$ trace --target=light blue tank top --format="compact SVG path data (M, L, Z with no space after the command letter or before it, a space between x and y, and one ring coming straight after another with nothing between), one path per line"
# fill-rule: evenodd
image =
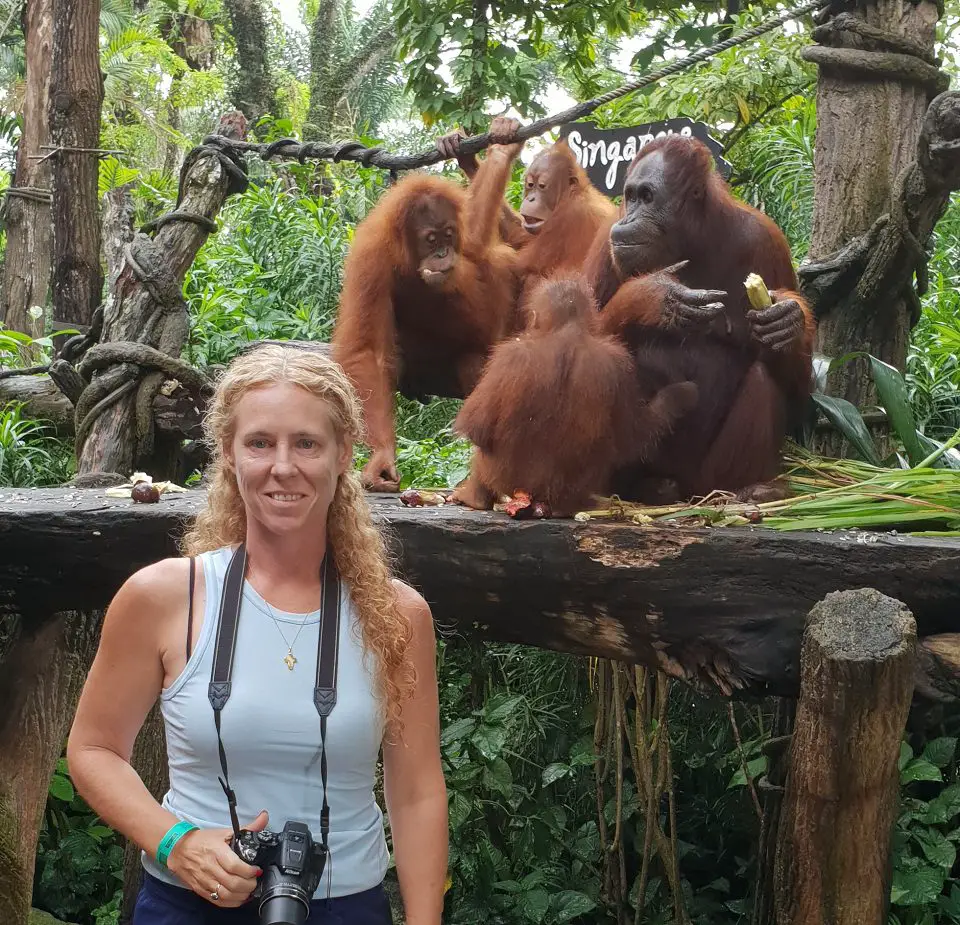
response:
M245 583L237 634L231 696L221 715L223 741L241 826L249 824L263 808L269 812L268 828L279 832L287 820L304 821L319 840L322 799L319 716L313 703L319 628L319 610L304 617L272 609L283 635L271 617L271 608L249 583ZM365 657L355 612L345 585L342 590L336 705L327 723L328 800L330 807L330 857L315 898L346 895L373 888L382 881L389 863L381 811L372 793L384 726L383 711L374 691L373 656ZM219 601L232 549L226 548L199 555L196 564L204 569L206 591L203 624L193 652L180 676L161 695L171 785L161 804L173 814L200 827L230 827L228 803L218 780L221 774L213 712L208 696ZM144 851L141 860L147 872L171 884L185 886ZM283 660L294 637L295 669L289 670Z

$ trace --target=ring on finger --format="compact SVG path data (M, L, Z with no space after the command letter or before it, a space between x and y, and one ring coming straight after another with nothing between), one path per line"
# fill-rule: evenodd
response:
M220 897L219 893L221 886L218 881L214 890L210 893L210 897L211 901L215 902L219 901Z

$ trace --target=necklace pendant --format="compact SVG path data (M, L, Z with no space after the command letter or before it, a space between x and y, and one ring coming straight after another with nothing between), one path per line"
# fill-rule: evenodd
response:
M290 650L287 655L283 659L283 660L290 671L294 670L294 667L297 662L296 658Z

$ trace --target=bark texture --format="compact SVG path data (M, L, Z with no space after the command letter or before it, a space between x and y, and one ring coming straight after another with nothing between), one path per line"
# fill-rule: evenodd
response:
M154 403L170 384L169 397L184 389L197 397L203 390L203 377L178 361L189 332L187 308L182 296L183 277L209 234L221 206L242 173L214 148L203 145L192 152L184 164L176 210L161 225L152 239L141 233L124 243L125 231L118 231L124 259L104 309L101 342L84 356L77 368L90 382L76 403L78 474L113 472L126 476L139 467L159 478L173 477L179 441L158 436L153 417ZM227 115L221 125L236 124L236 133L241 139L246 126L242 116ZM122 212L122 204L111 208Z
M50 122L52 144L61 149L51 159L53 166L54 265L53 280L54 321L89 326L102 295L103 281L100 259L101 242L98 209L98 156L88 149L98 149L103 86L99 64L99 0L53 0L54 22Z
M271 110L276 88L267 57L267 20L260 0L225 0L224 7L229 18L230 30L236 47L235 76L231 93L232 104L241 111L252 125Z
M62 752L82 685L97 645L102 613L72 611L61 613L42 624L23 628L23 633L3 660L0 672L0 784L0 920L6 925L27 925L30 910L36 846L52 773Z
M809 48L805 56L821 65L817 93L817 124L813 226L808 261L817 262L837 253L857 236L868 232L880 216L890 211L898 176L916 157L921 125L937 86L919 81L873 72L870 66L883 42L867 41L858 32L847 29L833 38L831 52L838 51L847 58L825 55L823 47ZM818 350L831 358L856 350L864 350L902 370L905 364L913 307L900 286L894 284L868 305L839 307L821 302L817 307L819 318ZM938 11L934 2L905 0L875 0L844 15L886 35L905 40L907 46L932 59ZM863 408L875 403L875 393L866 363L857 361L832 370L827 390ZM840 438L829 433L818 441L817 451L833 454L842 452ZM898 54L908 72L922 57Z
M906 606L871 589L832 593L813 609L804 638L801 659L801 686L777 846L775 896L777 925L882 925L886 923L891 881L890 850L899 794L898 755L913 693L916 658L916 623Z
M53 38L53 0L30 0L24 7L23 23L26 65L26 89L23 107L23 128L17 152L16 170L10 187L20 194L7 192L5 208L7 243L4 259L3 308L2 319L5 327L40 337L44 329L43 318L34 319L27 312L32 306L46 308L49 302L52 246L52 229L50 203L51 174L49 161L39 161L50 141L48 116Z

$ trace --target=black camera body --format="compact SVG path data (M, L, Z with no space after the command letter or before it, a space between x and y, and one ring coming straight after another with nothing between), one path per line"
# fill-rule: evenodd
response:
M323 846L315 841L308 826L304 823L287 821L281 832L242 830L239 837L232 840L231 848L245 863L262 868L263 873L252 896L259 900L260 925L301 925L309 915L311 900L320 882L326 864L326 852Z

